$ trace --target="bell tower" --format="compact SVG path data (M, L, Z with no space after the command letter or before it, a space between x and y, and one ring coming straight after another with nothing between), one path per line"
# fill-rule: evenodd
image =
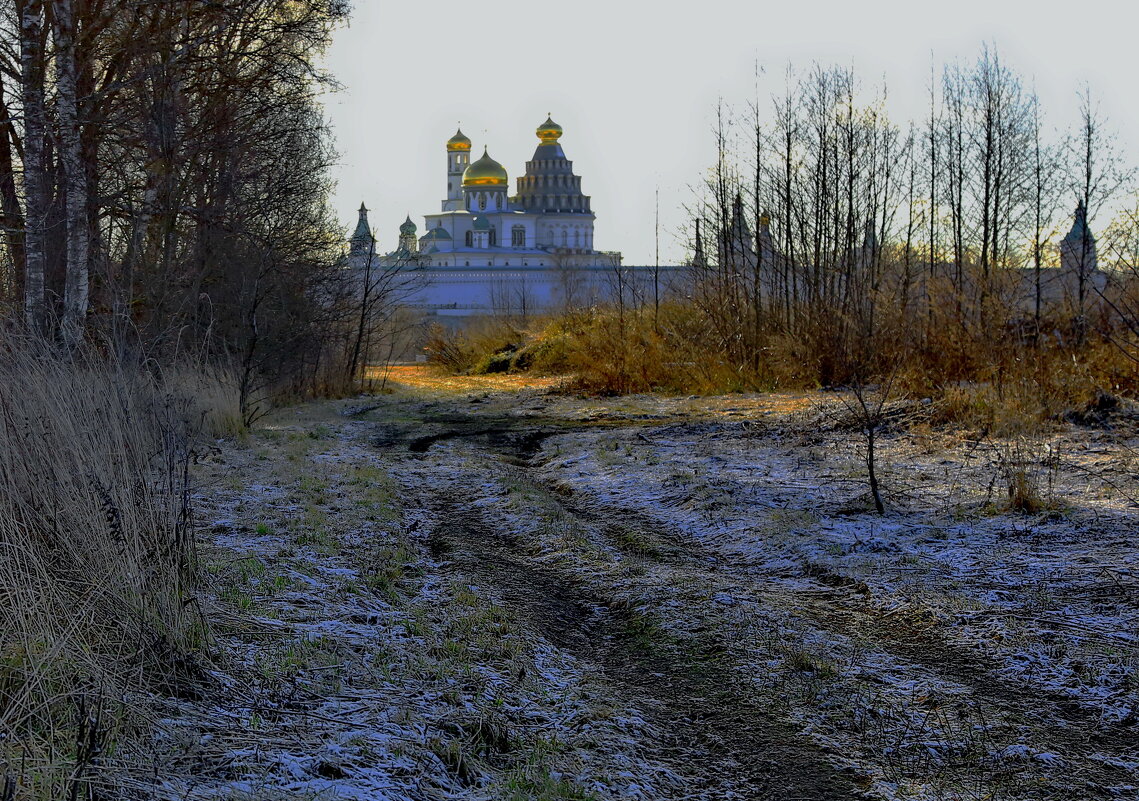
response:
M448 161L447 194L446 199L443 203L442 210L447 211L462 209L462 175L470 163L471 140L459 130L447 143Z

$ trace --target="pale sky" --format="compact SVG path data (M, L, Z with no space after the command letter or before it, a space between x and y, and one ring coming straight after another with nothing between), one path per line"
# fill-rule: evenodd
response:
M325 101L341 155L336 171L335 207L347 229L354 225L360 202L366 203L382 249L395 249L398 226L409 213L423 233L423 214L438 212L446 187L446 144L460 120L478 158L485 143L510 174L511 191L538 143L533 131L549 113L566 130L561 143L597 213L595 247L624 252L626 265L654 262L654 192L660 187L661 263L674 263L684 256L682 208L716 156L712 132L718 100L741 107L758 95L763 101L782 90L787 62L804 71L813 63L852 65L865 84L887 81L891 117L899 123L924 114L931 62L974 61L986 41L1040 94L1049 126L1064 127L1075 118L1081 82L1089 82L1131 162L1139 155L1139 96L1136 39L1139 5L1133 0L1023 1L1019 0L885 1L786 0L782 2L639 0L483 0L477 3L448 0L356 0L350 27L338 31L327 64L345 88Z

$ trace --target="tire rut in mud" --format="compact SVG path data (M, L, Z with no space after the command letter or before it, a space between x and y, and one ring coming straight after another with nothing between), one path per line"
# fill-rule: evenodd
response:
M1019 683L1002 676L999 662L954 643L936 626L923 628L884 618L883 613L866 604L867 585L837 573L830 576L815 576L808 564L803 575L794 578L819 585L805 593L782 585L777 593L759 592L759 597L777 598L781 607L791 600L792 607L818 628L845 636L856 634L867 638L895 658L922 667L947 680L969 688L973 703L980 707L1003 710L1012 720L1039 721L1042 712L1061 724L1036 733L1045 746L1081 760L1087 780L1087 798L1112 798L1107 787L1129 785L1132 779L1127 770L1095 757L1097 753L1119 756L1124 764L1134 756L1134 727L1122 724L1103 724L1093 712L1060 693ZM661 547L638 556L695 580L712 572L753 587L760 578L753 570L737 568L691 538L682 537L638 510L609 506L578 495L570 486L546 483L531 474L529 481L557 495L563 511L600 529L612 542L621 538L628 529L640 531ZM545 436L523 455L512 452L509 437L486 440L487 448L520 468L532 467Z
M652 622L636 611L616 606L574 577L536 562L508 538L501 537L456 498L436 498L436 511L447 526L435 529L429 539L433 552L446 558L450 569L494 589L503 603L550 643L597 668L614 695L640 709L661 735L658 742L640 744L643 750L689 780L685 798L802 800L820 801L863 798L849 776L829 764L823 753L799 735L794 725L771 715L727 660L727 649L713 638L679 641L655 630Z
M1002 710L1013 719L1027 722L1039 720L1042 711L1062 725L1037 734L1047 747L1081 759L1090 778L1086 791L1088 798L1113 798L1106 786L1131 784L1133 778L1126 769L1095 758L1096 752L1117 755L1123 764L1134 758L1135 727L1124 724L1103 724L1092 710L1082 707L1061 693L1012 681L1001 674L999 662L951 642L937 625L921 627L887 615L867 604L867 585L836 572L821 575L809 565L795 580L819 585L806 591L782 585L773 593L757 587L756 600L771 599L772 605L792 610L821 630L844 636L863 636L894 658L925 669L946 680L969 688L972 702L982 708ZM694 577L712 570L721 578L752 586L764 579L752 569L736 566L708 551L700 543L668 531L659 522L634 510L613 507L580 497L567 486L546 487L557 494L564 510L608 532L627 525L638 528L666 547L659 553L645 557Z
M663 759L685 773L698 763L710 790L722 776L736 776L750 798L859 798L850 778L826 765L821 753L807 755L792 726L770 718L733 675L715 644L697 644L682 654L675 648L642 649L628 610L612 609L572 578L535 565L509 541L499 538L479 520L462 511L461 500L449 499L446 519L454 520L446 536L458 569L498 588L512 608L527 616L533 628L556 646L597 665L617 691L633 702L647 700L657 711L652 715L666 739L656 745ZM1039 716L1042 703L1063 726L1049 730L1046 743L1079 758L1095 775L1087 797L1107 797L1091 791L1092 786L1127 783L1126 771L1087 759L1095 750L1129 754L1130 731L1100 727L1066 698L1013 683L999 675L997 663L955 645L936 631L899 628L865 605L865 598L846 598L843 589L806 572L797 579L820 585L804 593L782 585L777 594L820 630L867 637L892 656L969 688L975 702L1005 711L1026 722ZM678 536L659 521L636 510L612 507L578 495L572 488L530 475L528 481L557 496L566 513L601 530L611 542L623 527L647 532L662 548L641 557L694 577L710 570L752 586L763 578L745 567L740 570L689 538ZM547 425L531 419L478 421L456 417L447 431L415 439L410 451L424 454L435 442L461 437L490 458L523 468L533 467L547 437L600 427L596 423ZM605 428L641 428L644 424L630 423ZM810 776L800 796L797 781ZM760 589L757 600L771 594ZM825 600L818 591L833 591Z

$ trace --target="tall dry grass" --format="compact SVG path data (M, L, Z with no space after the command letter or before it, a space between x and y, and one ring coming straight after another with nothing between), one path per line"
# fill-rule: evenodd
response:
M240 421L234 393L221 375L187 369L163 372L112 364L97 357L60 357L42 348L9 345L0 352L0 796L19 798L88 797L109 746L138 722L139 700L152 693L176 693L193 683L199 671L197 655L208 637L205 622L194 600L195 555L190 470L199 436L229 433Z
M1100 320L1079 343L1064 332L1063 320L1043 320L1043 336L1034 338L1026 325L994 324L959 318L952 303L939 304L930 323L923 308L918 315L884 304L870 337L860 334L857 326L839 326L837 315L815 314L814 322L791 329L771 320L748 332L726 330L693 304L674 300L658 309L597 307L549 321L541 329L484 339L459 332L436 343L438 353L450 348L463 357L445 365L466 371L531 370L573 374L579 390L603 394L650 392L716 394L777 389L802 390L870 382L889 374L899 395L936 400L936 420L1002 436L1034 431L1057 421L1085 416L1105 396L1139 397L1139 376L1133 356L1119 347L1109 320ZM984 319L1009 318L1010 310L996 306ZM753 344L739 346L745 333Z

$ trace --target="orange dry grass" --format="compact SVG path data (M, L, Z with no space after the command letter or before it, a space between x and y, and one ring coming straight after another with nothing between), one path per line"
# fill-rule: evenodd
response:
M820 393L794 392L768 392L770 393L739 395L724 395L700 398L699 406L711 416L717 416L753 418L761 414L785 415L808 410L820 401Z
M463 393L475 391L506 392L536 389L541 390L556 388L566 382L564 377L537 376L525 373L513 374L502 373L485 375L459 376L449 374L443 369L427 364L393 365L389 368L375 367L369 368L368 379L374 381L382 381L386 370L388 383L415 389L444 393Z

